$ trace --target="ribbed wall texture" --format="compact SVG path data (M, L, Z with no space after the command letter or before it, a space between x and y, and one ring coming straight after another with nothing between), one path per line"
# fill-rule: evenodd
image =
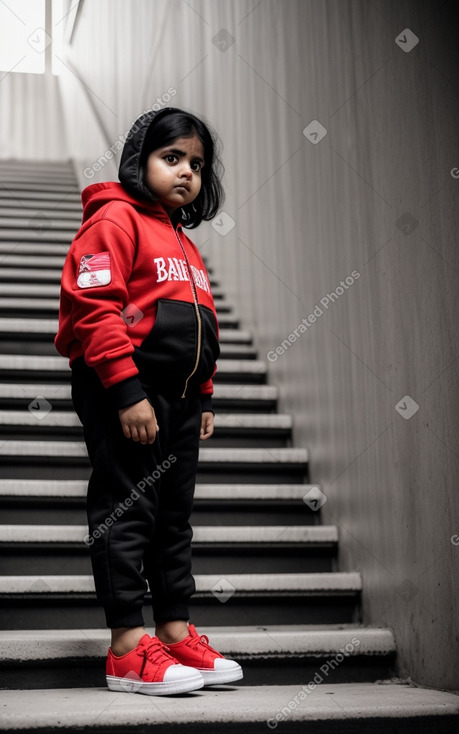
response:
M61 110L57 77L50 74L44 75L0 72L0 159L12 158L38 160L63 160L68 158L68 154Z
M459 541L457 327L458 321L457 200L459 153L457 134L457 44L454 32L452 2L393 0L188 0L85 0L75 28L69 59L74 89L66 103L69 135L83 184L114 175L113 160L95 175L94 162L119 140L142 109L170 104L193 110L215 125L224 143L226 215L193 235L223 277L225 287L270 364L270 381L279 384L284 409L295 414L296 443L310 448L312 481L320 483L328 501L323 507L324 521L340 526L340 570L362 569L364 584L364 622L392 626L397 638L401 676L411 676L417 683L458 689L458 591Z

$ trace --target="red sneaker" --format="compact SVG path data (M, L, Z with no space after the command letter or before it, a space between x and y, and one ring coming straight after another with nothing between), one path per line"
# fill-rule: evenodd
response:
M243 671L239 664L233 660L229 660L211 647L207 635L198 635L194 625L190 623L189 628L190 635L178 643L167 644L167 649L178 662L198 670L203 676L205 685L229 683L243 678Z
M145 634L135 649L121 656L116 656L109 648L106 664L106 679L109 690L140 693L150 695L164 695L188 692L202 688L204 684L203 676L194 668L179 664L175 658L168 654L167 649L159 639Z

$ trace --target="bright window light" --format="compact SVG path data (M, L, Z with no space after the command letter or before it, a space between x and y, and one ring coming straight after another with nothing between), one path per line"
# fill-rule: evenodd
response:
M64 11L64 0L52 0L52 73L56 75L60 74L62 66L62 62L58 59L62 59L64 54L64 32L69 13ZM78 4L71 2L72 9Z
M15 72L41 74L45 73L45 50L51 45L52 57L52 74L59 74L62 64L56 56L63 58L64 32L67 19L67 15L64 9L64 0L52 0L52 17L51 28L46 28L45 5L45 0L0 0L0 80L6 73Z
M5 72L17 72L43 74L45 70L45 49L51 40L45 29L45 0L0 0L0 71Z

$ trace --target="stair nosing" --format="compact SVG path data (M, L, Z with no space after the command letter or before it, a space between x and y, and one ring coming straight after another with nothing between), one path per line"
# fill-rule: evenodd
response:
M199 462L242 464L246 463L293 464L307 462L308 453L306 448L226 448L199 448ZM0 445L0 456L32 456L68 458L88 457L85 442L68 439L60 441L26 440L9 439Z
M45 370L51 372L70 372L70 369L67 358L61 356L47 355L36 355L0 354L0 370L10 369L21 370L32 372ZM264 375L267 371L267 366L265 362L260 360L226 359L219 362L218 371L222 374L235 373L239 373L255 375L257 374Z
M43 395L50 400L71 400L71 388L69 383L26 383L22 385L17 383L5 382L0 382L0 398L16 398L33 399L39 395ZM241 385L227 383L229 384L218 384L214 385L214 399L254 400L258 402L278 400L278 387L269 385Z
M359 645L352 645L352 649L348 651L349 656L363 655L368 656L393 654L396 649L393 631L389 628L350 626L343 629L334 629L332 624L324 629L307 629L285 625L283 629L267 625L261 630L256 627L206 627L206 633L215 645L223 654L266 655L274 655L278 657L289 657L307 654L317 656L329 655L336 652L355 638L359 639ZM14 663L43 660L64 660L68 658L104 658L110 641L110 631L103 629L87 629L83 631L71 630L21 630L0 632L0 663L10 662Z
M53 409L42 417L38 417L30 410L8 410L0 409L0 427L16 426L31 427L82 428L82 424L76 413L71 410L66 411ZM219 430L230 428L264 429L283 430L288 431L292 430L293 420L291 414L271 413L216 413L215 418L215 428Z
M338 531L337 526L329 525L301 525L297 526L275 525L237 525L213 526L193 525L193 545L200 544L235 544L248 544L256 546L262 544L278 545L283 544L296 544L300 543L305 546L312 546L316 544L336 544L338 540ZM88 536L88 527L84 525L50 525L0 524L0 546L4 544L36 544L40 545L67 544L74 544L83 545L85 540Z
M305 731L304 725L307 721L311 731L333 722L351 731L350 725L357 731L393 730L395 724L400 731L406 720L410 732L415 730L412 722L421 722L426 717L434 717L440 726L443 719L449 723L452 718L459 723L459 698L456 693L414 687L390 680L373 683L349 683L331 684L322 678L322 684L253 686L235 686L216 692L211 696L205 695L161 697L161 706L152 701L140 706L136 696L115 696L107 690L86 688L74 690L69 694L69 689L0 691L0 703L4 710L3 719L8 731L24 729L54 730L58 721L61 728L100 731L119 728L146 730L152 727L169 728L189 727L189 731L215 731L223 725L225 729L243 731L251 725L255 732L262 728L275 728L280 723L280 730ZM152 726L152 708L154 712L154 722Z
M272 500L280 500L288 502L297 502L302 499L308 491L319 486L310 484L246 484L236 483L232 484L196 483L195 488L194 501L205 501ZM87 489L87 480L46 480L24 479L0 479L0 497L42 498L42 497L59 499L76 498L86 499Z
M357 593L363 589L360 572L317 572L313 573L219 574L194 574L196 593L217 595L231 588L238 594L275 593L299 593L303 592L328 593ZM44 575L0 576L0 595L19 594L23 595L36 593L45 594L59 593L66 594L94 594L94 581L91 575ZM216 589L216 587L223 584L223 589Z

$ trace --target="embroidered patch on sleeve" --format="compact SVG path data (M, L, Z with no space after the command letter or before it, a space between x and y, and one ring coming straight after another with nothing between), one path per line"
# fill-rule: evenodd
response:
M88 254L81 257L80 262L77 284L80 288L86 288L98 286L103 286L109 284L111 280L110 257L109 250L94 254Z

